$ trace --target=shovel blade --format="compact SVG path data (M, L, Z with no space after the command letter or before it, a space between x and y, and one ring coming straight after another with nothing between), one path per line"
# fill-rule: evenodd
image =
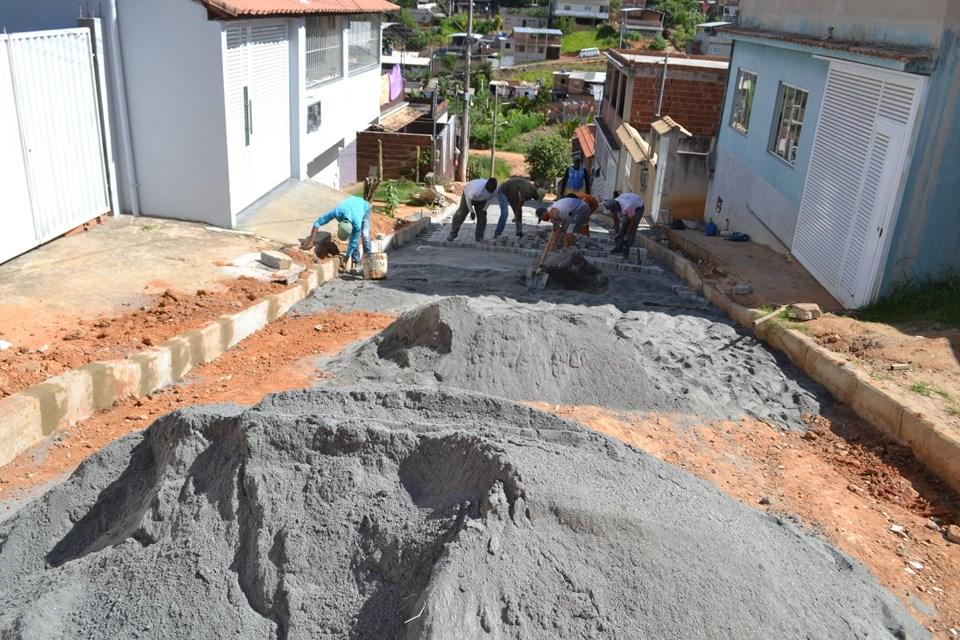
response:
M549 273L539 269L532 269L527 271L526 280L526 286L533 289L541 290L545 288L549 277Z

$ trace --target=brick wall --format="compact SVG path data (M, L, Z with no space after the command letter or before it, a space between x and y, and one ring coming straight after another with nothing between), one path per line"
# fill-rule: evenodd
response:
M666 80L661 114L669 116L695 135L712 136L717 134L722 113L725 87L727 74L725 70L680 71L671 66ZM649 124L655 120L656 105L662 66L655 68L637 68L633 83L629 122L641 131L649 130Z
M357 134L357 179L362 180L370 174L370 168L378 166L378 141L382 141L384 179L410 178L415 168L417 146L421 148L421 153L429 153L432 139L430 135L387 132L364 131Z

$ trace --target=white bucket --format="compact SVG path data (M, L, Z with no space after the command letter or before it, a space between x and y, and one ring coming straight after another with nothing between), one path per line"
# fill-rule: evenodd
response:
M364 255L362 262L363 279L370 279L377 280L386 278L388 270L388 261L386 253L369 253Z

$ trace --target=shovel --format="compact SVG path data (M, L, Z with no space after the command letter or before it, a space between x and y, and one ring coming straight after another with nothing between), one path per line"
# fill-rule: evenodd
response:
M545 288L550 274L542 268L547 256L554 248L562 232L562 228L557 228L553 230L548 241L543 254L535 267L529 269L526 275L526 286L530 288L541 290Z

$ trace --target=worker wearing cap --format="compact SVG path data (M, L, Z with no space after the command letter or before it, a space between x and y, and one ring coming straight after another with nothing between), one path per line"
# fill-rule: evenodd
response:
M558 193L564 195L571 193L590 193L590 178L584 167L582 167L580 158L576 155L572 161L572 166L568 167L560 181Z
M536 187L534 183L524 178L514 177L502 182L497 190L497 196L500 208L500 216L494 234L495 239L505 231L509 208L513 210L517 237L522 237L522 209L524 202L532 200L542 200L545 194L545 190Z
M464 186L459 207L452 220L451 230L446 241L455 240L464 221L469 213L476 218L476 225L475 238L477 242L482 241L486 225L487 205L497 190L497 181L495 178L477 179L467 182Z
M576 197L566 197L559 199L547 207L540 207L536 212L539 221L553 223L555 229L561 229L564 234L564 246L573 246L575 242L575 233L579 230L590 215L589 205Z
M355 269L359 267L362 256L360 249L360 241L362 237L362 246L364 254L371 252L371 207L367 201L357 196L349 196L335 207L316 219L312 227L310 235L302 241L301 246L305 249L310 247L314 244L315 238L321 227L334 219L338 219L338 238L343 241L349 239L346 256L353 259L353 265Z
M643 199L639 194L629 192L620 194L604 203L604 208L614 217L614 225L617 230L614 247L611 253L619 253L628 254L635 240L638 227L644 212L645 204Z

